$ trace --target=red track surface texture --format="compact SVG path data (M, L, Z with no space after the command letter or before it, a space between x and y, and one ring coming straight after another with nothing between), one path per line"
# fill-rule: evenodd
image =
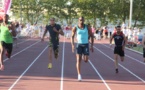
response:
M0 71L0 90L145 90L145 71L144 73L145 64L142 59L142 55L126 50L126 57L124 62L119 61L120 65L119 68L119 72L117 75L115 72L113 58L113 50L109 48L108 42L107 40L95 41L94 49L94 53L90 53L90 60L88 63L82 62L81 70L82 74L83 81L78 83L77 78L77 74L75 65L76 61L75 54L71 52L71 47L70 40L66 39L62 37L60 41L60 49L59 56L58 60L53 59L53 66L52 70L47 68L48 62L48 50L49 48L47 46L48 42L47 41L43 42L39 42L41 41L37 39L26 40L28 39L20 39L18 42L18 47L14 46L12 58L9 61L5 56L5 71Z

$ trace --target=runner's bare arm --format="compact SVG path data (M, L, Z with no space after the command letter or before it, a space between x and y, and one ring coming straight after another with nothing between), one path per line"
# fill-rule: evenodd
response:
M11 28L10 26L11 31L10 31L13 37L14 36L15 38L16 34L16 30L15 32L16 27L15 27L14 23L11 23Z
M72 46L74 46L74 39L76 31L76 27L75 26L72 30L71 43Z
M64 36L64 33L62 29L60 29L59 32L59 34Z
M144 35L142 42L142 45L144 49L145 47L145 37Z
M44 40L44 38L47 32L47 28L46 27L42 37L42 40Z
M124 45L123 46L125 47L127 43L127 40L124 34L123 35L124 41Z
M64 35L64 31L63 33L62 29L59 29L59 32L54 26L53 30L57 33L63 35Z
M93 47L94 43L94 37L90 26L89 28L88 26L88 30L89 36L91 39L91 47Z
M114 35L111 35L110 40L110 46L112 44L113 36Z

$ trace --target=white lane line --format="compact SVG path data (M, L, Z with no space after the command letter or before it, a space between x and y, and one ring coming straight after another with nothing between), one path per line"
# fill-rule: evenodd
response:
M18 78L10 87L8 90L12 90L13 88L20 80L26 73L31 67L39 58L45 51L48 47L49 46L45 47L44 49L34 60L26 69Z
M125 70L127 71L132 75L144 83L145 83L145 80L140 77L139 76L135 74L131 71L122 65L120 63L119 66L120 66ZM99 49L95 47L93 47L105 56L114 62L114 59L113 59L109 56L103 52Z
M90 63L92 67L98 75L103 82L107 88L108 90L112 90L111 89L104 79L99 72L95 67L89 59L89 63Z
M132 57L126 54L124 55L131 59L141 64L145 65L145 63L140 61L139 60ZM108 48L111 48L109 46L101 44L104 46ZM112 47L111 49L113 50Z
M33 44L29 46L18 52L11 56L11 58L19 54L33 46L40 42L41 41L38 41ZM5 62L10 59L7 58L3 61Z
M17 45L21 44L25 42L30 41L30 39L26 40L25 40L21 42L17 43ZM12 45L15 46L16 46L16 44Z
M65 36L64 38L63 46L63 50L62 54L63 52L62 57L62 62L61 75L60 88L60 90L63 90L63 83L64 77L63 79L64 75L64 58L65 46Z

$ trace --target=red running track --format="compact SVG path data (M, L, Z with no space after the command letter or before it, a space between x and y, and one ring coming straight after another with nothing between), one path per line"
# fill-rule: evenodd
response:
M113 59L113 50L109 48L108 42L107 40L95 41L94 49L95 53L90 53L90 62L86 63L82 61L82 65L81 69L83 81L78 83L77 78L77 74L75 65L76 61L75 54L71 52L71 47L70 40L68 39L61 38L60 43L60 51L58 60L53 59L53 68L51 69L47 69L48 61L48 50L49 48L47 47L48 41L42 42L39 41L41 40L35 39L26 40L28 39L22 39L18 40L18 47L14 47L12 58L9 60L5 58L5 71L0 71L0 90L145 90L145 74L144 70L145 66L142 59L142 55L126 50L126 57L124 62L118 62L120 63L119 70L119 74L115 74L114 64Z

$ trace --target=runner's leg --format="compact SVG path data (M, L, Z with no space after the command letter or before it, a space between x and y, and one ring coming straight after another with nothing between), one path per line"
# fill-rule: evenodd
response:
M54 45L56 46L53 46L54 58L57 59L58 59L59 53L59 45Z
M84 45L83 50L82 54L83 52L83 58L85 62L88 62L89 52L89 44L85 44L87 45Z
M118 73L118 54L114 54L115 64L116 73Z
M0 70L4 70L4 65L3 58L4 50L5 50L3 46L2 45L1 43L0 48Z
M122 50L122 46L120 50L119 49L120 52L119 53L121 61L122 61L123 63L125 54L124 51Z
M124 56L120 56L121 61L123 62L124 60Z
M78 74L81 74L80 67L81 69L81 63L82 55L77 54L76 56L77 60L76 66Z
M52 47L49 47L49 53L48 54L49 58L48 62L49 60L48 68L51 69L52 67Z
M10 44L6 44L6 55L9 59L11 56L12 51L13 47L13 44L11 42Z
M81 66L82 54L83 50L81 45L78 44L77 47L77 49L76 60L77 58L76 63L76 67L78 75L78 81L81 81L82 80L81 73Z
M88 62L88 58L89 60L88 55L82 55L85 57L83 58L85 62Z
M81 81L82 80L81 73L81 65L82 55L77 54L76 56L77 60L76 66L78 75L78 81Z
M143 53L144 63L145 61L145 48L143 48Z

